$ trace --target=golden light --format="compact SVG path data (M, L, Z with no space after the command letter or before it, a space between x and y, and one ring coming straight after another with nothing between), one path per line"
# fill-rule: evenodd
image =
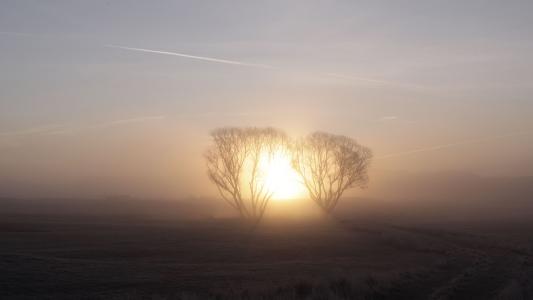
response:
M291 158L286 152L280 150L271 155L263 155L259 163L260 172L263 174L262 179L266 189L273 193L272 198L274 200L286 200L293 199L305 196L306 190L301 182L297 173L291 166Z

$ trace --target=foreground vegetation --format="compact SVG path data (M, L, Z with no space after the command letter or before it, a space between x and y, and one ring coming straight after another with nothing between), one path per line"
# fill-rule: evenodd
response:
M352 221L336 222L329 220L283 224L279 222L264 223L253 233L242 228L236 220L209 220L185 222L163 222L138 219L126 220L24 216L3 216L0 223L2 251L0 255L0 298L5 299L530 299L533 294L533 265L531 258L533 252L529 234L533 226L490 225L500 231L483 227L401 226L382 222Z

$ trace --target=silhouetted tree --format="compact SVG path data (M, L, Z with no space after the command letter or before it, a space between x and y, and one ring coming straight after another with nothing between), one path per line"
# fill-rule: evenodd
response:
M354 140L348 137L321 132L315 132L295 143L293 151L293 167L300 175L303 182L307 189L312 200L318 204L328 215L334 209L343 193L346 189L359 186L364 187L368 181L367 170L372 157L372 153L370 149L359 144Z
M258 223L263 217L273 192L266 187L264 170L260 167L261 163L268 164L273 157L281 152L289 153L289 142L285 132L272 128L220 128L211 132L213 144L207 151L205 155L209 178L217 187L220 195L228 204L238 211L242 218Z

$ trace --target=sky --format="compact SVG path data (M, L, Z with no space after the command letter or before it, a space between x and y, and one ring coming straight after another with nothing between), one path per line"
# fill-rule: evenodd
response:
M295 137L319 130L350 136L372 149L375 157L370 174L371 181L391 172L443 172L454 170L488 176L533 176L533 20L530 16L533 6L529 1L156 1L0 1L0 190L0 194L26 196L92 196L122 194L157 197L210 196L214 191L208 183L202 155L209 142L209 131L220 126L271 126L282 128Z

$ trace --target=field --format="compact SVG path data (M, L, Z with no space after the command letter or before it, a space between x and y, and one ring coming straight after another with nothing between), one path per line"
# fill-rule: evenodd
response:
M530 234L532 227L522 224L465 224L452 227L441 224L401 225L375 221L357 221L329 219L309 221L269 221L252 231L242 227L237 221L229 219L211 219L191 221L160 221L129 217L119 218L76 216L57 216L5 215L0 218L0 298L9 299L247 299L531 299L533 295L533 241Z

